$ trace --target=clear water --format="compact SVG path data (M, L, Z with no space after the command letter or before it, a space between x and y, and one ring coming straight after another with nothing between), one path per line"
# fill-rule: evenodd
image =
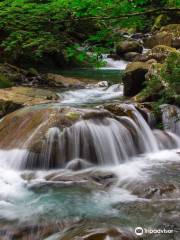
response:
M90 79L102 81L107 81L112 84L113 83L118 83L121 81L122 77L122 75L123 71L117 68L113 69L103 68L101 69L75 69L59 71L58 73L63 75L63 76L79 78Z

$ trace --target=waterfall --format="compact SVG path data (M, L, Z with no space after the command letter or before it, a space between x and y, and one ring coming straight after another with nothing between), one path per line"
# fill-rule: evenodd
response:
M180 148L180 138L176 135L174 133L167 131L156 130L158 129L154 130L153 132L158 142L159 148L159 149L163 150L161 149L167 149Z
M57 124L54 125L53 120L51 125L49 120L51 116L38 124L30 133L26 140L22 134L23 142L19 150L19 145L17 145L17 149L7 150L0 150L0 155L4 163L8 162L8 167L20 169L41 169L64 168L68 166L77 168L76 164L81 167L84 166L90 166L93 164L101 166L108 166L120 164L139 154L155 152L160 150L178 148L180 145L180 138L172 132L157 130L151 130L151 129L139 111L132 104L121 104L122 108L130 114L126 116L115 116L110 113L96 115L92 114L90 118L82 118L68 127L63 127ZM61 113L55 117L57 118L61 118Z
M115 118L108 117L87 119L79 121L70 127L65 128L61 130L57 127L49 128L47 133L38 152L33 153L32 151L25 155L26 161L24 157L21 166L23 168L43 168L47 169L52 168L65 168L69 162L74 161L72 165L74 165L77 159L78 164L81 164L82 160L94 164L102 166L113 165L117 165L128 160L132 157L142 153L155 152L161 149L171 149L180 146L180 139L174 133L168 133L158 130L153 132L139 112L131 105L127 105L126 108L132 109L132 118L123 116Z
M126 67L128 63L128 61L122 59L118 60L114 60L113 58L108 57L108 55L107 54L103 54L103 60L106 62L106 66L100 69L114 69L125 70Z

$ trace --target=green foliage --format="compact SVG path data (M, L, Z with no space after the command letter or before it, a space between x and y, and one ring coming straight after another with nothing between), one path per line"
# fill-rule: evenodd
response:
M43 60L45 55L53 56L62 53L71 62L72 58L78 63L86 62L87 58L83 52L81 53L74 48L74 45L93 44L97 50L103 47L112 49L114 40L116 39L112 33L113 29L125 27L140 30L147 28L151 21L151 19L144 17L133 17L122 20L116 19L116 16L123 14L134 12L142 12L150 8L159 5L176 6L178 1L171 0L163 1L165 0L158 1L138 0L124 0L120 1L114 0L84 0L86 1L78 0L5 0L0 2L0 47L2 58L8 61L17 62L21 60L25 57L30 61ZM101 19L101 16L110 16L109 20L105 21ZM89 58L88 59L91 63L96 62L93 56L93 59ZM81 18L87 18L85 17L91 18L86 20Z
M12 86L12 84L6 76L2 74L0 74L0 88L7 88Z
M151 67L154 69L151 69L152 73L146 83L146 88L142 91L141 95L144 97L150 96L157 93L159 94L159 99L157 103L157 105L159 105L165 103L171 103L180 104L180 56L180 52L176 51L169 54L163 65L156 64Z
M164 79L167 84L168 90L169 90L168 95L169 93L171 97L171 94L175 95L176 94L180 94L180 54L177 50L177 52L172 52L167 58L164 64L161 74L162 78Z

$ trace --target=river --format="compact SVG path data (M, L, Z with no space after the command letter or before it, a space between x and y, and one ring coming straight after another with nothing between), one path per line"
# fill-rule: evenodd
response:
M150 128L147 122L134 105L123 101L123 85L115 84L109 87L90 86L84 89L74 90L59 93L60 99L58 103L50 105L44 105L28 109L19 110L15 120L20 119L20 125L15 125L7 118L2 119L0 124L7 124L10 130L4 134L0 132L0 223L0 239L5 240L17 239L72 240L81 239L94 240L139 239L135 233L135 227L173 230L172 234L143 234L144 239L161 240L180 239L179 229L180 225L180 179L179 175L180 165L180 138L175 131L165 128L166 132ZM131 115L114 116L100 106L110 103L117 104L121 98L122 107ZM57 120L52 123L49 119L55 115L53 111L57 111L73 119L83 113L83 117L71 124L60 118L61 125L55 124ZM47 132L43 136L46 140L38 151L38 143L32 145L39 140L43 131ZM50 110L39 124L42 109ZM24 129L33 121L33 130L26 133ZM35 113L37 122L28 115ZM164 121L167 123L168 115L164 114ZM7 147L2 147L5 142Z

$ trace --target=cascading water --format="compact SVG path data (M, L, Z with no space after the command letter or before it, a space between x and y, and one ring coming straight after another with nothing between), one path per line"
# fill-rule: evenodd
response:
M178 135L180 135L180 108L177 107L177 106L165 104L161 106L162 116L163 125L165 130L168 130Z
M110 100L116 99L123 96L123 85L118 84L114 84L116 85L113 85L108 88L104 87L92 88L81 89L76 91L70 91L66 92L63 94L61 94L62 99L61 101L61 105L72 105L70 106L82 105L98 103L102 103L107 101Z
M115 116L107 117L102 116L81 120L72 125L61 130L59 127L50 127L40 143L39 144L38 150L34 151L34 146L29 148L32 144L38 133L44 125L44 123L38 126L25 143L26 147L30 150L24 151L20 150L16 150L17 154L15 158L19 160L15 161L13 157L7 162L13 167L24 169L24 168L31 169L38 168L38 169L61 168L65 168L67 164L75 159L82 159L92 164L102 166L113 165L117 165L128 160L134 156L145 153L156 152L162 149L172 149L180 146L180 141L179 137L172 133L165 132L158 130L152 131L142 116L135 108L133 105L121 104L127 111L131 111L132 117L113 117ZM12 151L10 151L9 155L11 155Z
M106 66L103 68L100 69L115 69L124 70L126 67L128 63L129 62L122 59L118 60L115 60L107 56L109 55L105 54L103 55L103 59L106 63Z
M16 141L6 136L6 128L3 124L6 118L1 121L2 126L0 134L4 137L6 144L2 144L0 154L0 240L11 240L26 233L25 240L44 239L49 235L53 239L64 240L63 235L67 231L61 231L61 227L67 221L67 226L78 228L78 233L74 238L72 228L67 230L68 239L75 240L79 233L79 228L83 233L84 227L96 222L105 224L111 221L112 225L118 223L122 226L129 227L125 229L129 231L138 226L152 227L156 223L160 227L168 216L170 226L174 224L179 206L177 201L178 197L178 188L180 181L176 176L178 176L180 158L179 154L180 140L179 136L170 131L152 130L140 113L132 104L121 104L128 114L124 116L117 116L99 107L98 113L94 110L89 112L86 108L87 115L79 115L83 109L79 109L74 113L74 108L66 109L63 105L84 105L85 95L88 100L85 104L92 103L96 90L101 92L100 98L102 102L106 99L114 99L113 94L122 94L117 85L108 89L104 88L96 89L85 89L63 94L64 99L58 104L57 116L52 112L47 112L40 122L37 111L34 115L36 116L33 126L29 125L28 118L23 119L16 132L23 130ZM155 204L149 199L152 195L155 200ZM172 219L169 210L173 208ZM5 148L7 144L14 147ZM27 127L26 132L21 126ZM12 131L10 136L16 136ZM108 232L107 236L114 235L112 234ZM74 222L80 224L73 226ZM87 220L87 225L82 221ZM21 229L19 234L16 229ZM109 93L113 95L103 96ZM7 126L11 128L9 121ZM20 118L20 113L16 119ZM32 132L28 129L32 127ZM168 201L169 205L165 206Z

